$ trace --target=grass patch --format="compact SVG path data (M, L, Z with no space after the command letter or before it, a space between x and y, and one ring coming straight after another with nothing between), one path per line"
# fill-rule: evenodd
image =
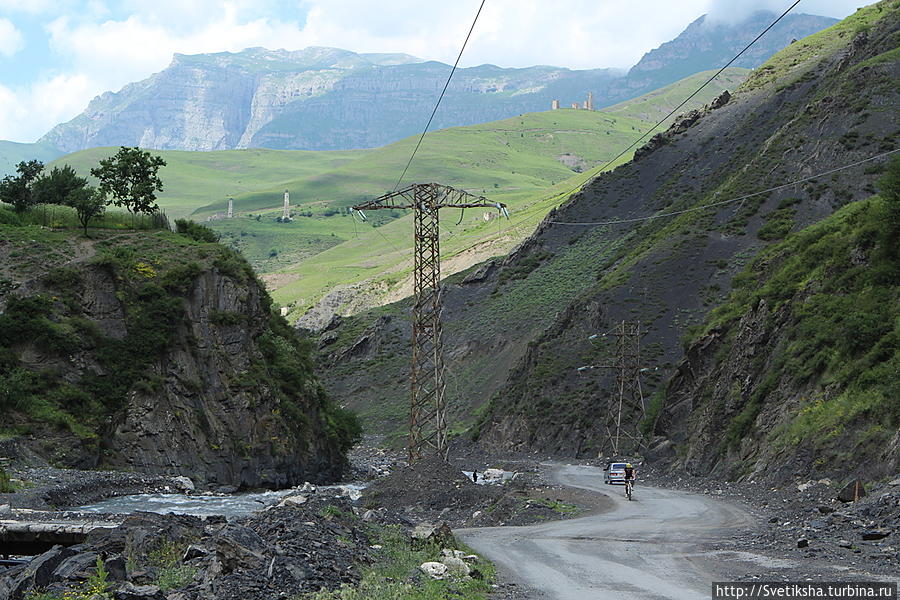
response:
M473 568L479 573L476 577L452 577L442 580L435 580L419 571L418 566L425 562L441 560L441 547L433 544L420 548L413 548L408 537L399 526L386 526L372 530L375 543L382 546L374 564L362 566L362 580L356 585L344 585L338 590L317 592L298 597L293 600L444 600L448 598L463 598L467 600L487 600L495 574L493 564L480 559ZM472 552L467 547L459 546L463 551Z

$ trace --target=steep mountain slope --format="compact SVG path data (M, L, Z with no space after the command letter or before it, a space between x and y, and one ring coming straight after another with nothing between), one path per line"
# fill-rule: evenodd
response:
M628 73L628 78L636 84L658 86L674 77L681 78L713 65L724 65L760 32L770 25L776 15L769 11L757 11L738 23L731 23L704 15L693 22L676 38L647 53ZM737 67L753 68L762 64L777 51L787 46L794 41L834 24L836 20L805 14L788 15L788 16L732 64Z
M578 366L608 364L614 351L609 337L589 340L589 335L605 332L623 319L641 321L646 333L642 341L647 399L682 359L681 336L726 295L732 277L766 242L773 229L802 227L826 217L841 206L869 196L879 164L868 164L726 205L716 204L861 160L896 147L899 6L881 1L827 30L793 44L755 72L727 105L687 116L638 152L634 161L596 178L549 215L532 237L506 259L492 261L450 283L445 294L445 343L449 372L448 399L457 422L470 422L480 406L479 441L485 445L587 456L610 450L605 429L611 418L613 374L607 370L577 371ZM402 425L406 392L408 322L402 305L330 329L322 338L322 352L327 357L326 385L342 397L355 397L373 421L380 419L386 428ZM638 222L628 219L708 206L705 210ZM794 213L788 221L778 205L790 198ZM630 414L625 421L636 425L641 415Z
M3 417L0 434L57 465L115 467L142 472L187 475L202 483L251 487L283 487L309 480L333 481L341 477L353 421L329 401L314 376L309 349L280 318L271 313L271 301L241 256L217 244L202 243L168 232L111 234L98 231L96 241L79 239L75 234L35 227L0 225L0 407ZM8 211L0 209L1 222L10 221Z
M762 251L734 280L733 292L704 325L705 334L695 337L668 388L657 431L669 437L653 449L691 472L788 480L797 472L823 477L839 471L846 477L856 476L871 480L894 475L900 468L900 201L900 159L893 160L890 185L882 186L883 196L860 201Z
M426 121L449 72L449 65L402 55L359 54L332 48L309 48L295 52L254 48L235 54L226 53L192 56L176 55L170 67L145 80L95 98L80 116L51 130L40 140L69 152L96 146L135 145L156 149L211 150L256 147L320 150L378 147L418 132ZM774 17L767 12L735 25L713 25L697 21L667 48L658 49L643 59L635 73L624 77L611 69L574 70L544 66L514 69L485 65L457 70L433 125L440 128L492 121L548 108L552 99L559 99L563 106L586 100L588 92L594 92L594 106L600 107L634 97L703 70L720 67L722 55L732 55L761 30L760 22ZM755 66L796 38L817 31L833 23L833 19L808 15L789 15L758 44L754 54L746 58L744 66Z

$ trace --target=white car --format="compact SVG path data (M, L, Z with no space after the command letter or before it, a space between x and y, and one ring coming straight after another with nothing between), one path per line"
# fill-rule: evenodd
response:
M624 483L625 479L625 468L627 463L623 462L609 462L604 469L604 484Z

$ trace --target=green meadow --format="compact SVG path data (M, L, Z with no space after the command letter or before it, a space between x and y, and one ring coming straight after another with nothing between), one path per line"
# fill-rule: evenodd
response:
M347 208L394 189L418 139L417 135L377 149L326 152L284 151L262 149L210 152L158 151L168 164L159 172L166 186L158 202L170 219L187 216L210 226L222 236L222 241L240 250L265 278L276 301L289 308L292 317L299 316L334 288L366 283L365 306L398 299L408 293L406 280L411 268L412 225L409 211L371 211L364 223ZM566 109L525 114L501 121L429 132L401 184L437 181L509 206L510 220L500 219L495 210L444 210L441 245L445 276L492 257L506 253L533 231L541 219L705 81L712 73L704 72L638 98L598 111ZM749 72L744 69L729 69L684 107L684 111L706 104L726 89L735 90ZM83 174L116 149L96 148L59 158ZM278 223L285 188L290 192L293 222ZM224 219L228 197L234 197L234 219ZM631 159L631 151L609 167Z

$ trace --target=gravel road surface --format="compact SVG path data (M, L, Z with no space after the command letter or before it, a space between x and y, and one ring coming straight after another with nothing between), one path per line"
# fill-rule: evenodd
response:
M587 517L532 526L456 530L457 535L468 544L495 562L502 571L537 591L536 596L556 600L650 599L709 599L711 581L730 580L749 571L764 568L758 556L738 558L734 553L727 557L715 551L715 541L754 525L753 517L740 508L719 500L683 492L636 486L633 501L625 500L622 486L604 486L601 469L585 466L561 466L554 471L557 483L599 492L610 497L609 509Z

